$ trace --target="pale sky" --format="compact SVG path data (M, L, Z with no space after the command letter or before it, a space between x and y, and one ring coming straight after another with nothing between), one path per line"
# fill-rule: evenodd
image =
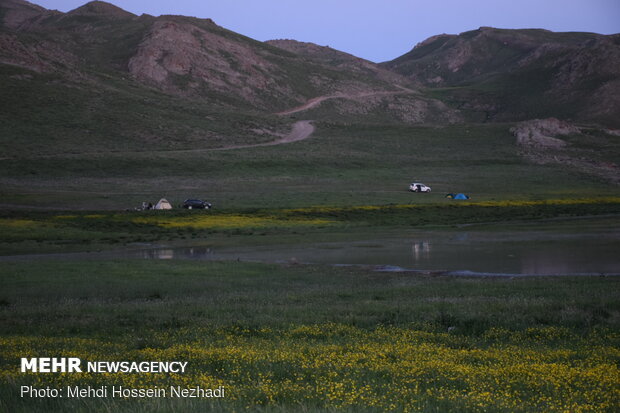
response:
M152 15L173 14L211 18L219 25L260 41L285 38L325 45L376 62L391 60L409 51L416 44L433 35L444 33L456 34L483 26L506 28L542 28L554 31L584 31L605 34L620 33L620 0L421 0L317 0L307 1L285 0L147 0L113 0L109 2L135 14L147 13ZM55 9L65 12L83 5L87 0L33 0L32 2L49 9Z

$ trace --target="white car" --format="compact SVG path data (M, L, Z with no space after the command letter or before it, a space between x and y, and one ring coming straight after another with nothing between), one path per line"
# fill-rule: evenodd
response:
M409 185L409 190L413 192L424 192L428 193L431 192L431 188L425 185L425 184L414 182Z

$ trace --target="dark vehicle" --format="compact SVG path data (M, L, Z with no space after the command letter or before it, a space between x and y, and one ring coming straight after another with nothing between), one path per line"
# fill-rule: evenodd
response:
M182 207L186 209L211 209L212 205L211 203L204 201L196 199L188 199L183 202Z

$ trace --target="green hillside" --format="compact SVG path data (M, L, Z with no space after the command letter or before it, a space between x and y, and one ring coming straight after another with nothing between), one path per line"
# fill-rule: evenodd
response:
M394 61L379 66L332 49L294 41L259 42L216 25L212 20L175 16L135 16L104 2L93 2L68 13L52 12L19 0L9 0L0 7L4 15L0 33L0 84L4 96L0 103L0 189L4 205L16 208L125 209L166 196L176 203L188 197L206 197L222 208L400 204L412 202L443 202L443 193L463 191L478 199L530 199L603 196L617 190L612 178L620 155L617 135L605 129L616 125L614 98L601 99L588 115L583 110L605 85L613 85L615 69L604 63L589 75L585 67L565 90L553 86L564 65L591 57L594 63L616 55L617 37L580 33L486 29L430 39ZM517 121L549 116L571 121L579 127L573 135L558 137L569 146L567 150L543 153L543 161L526 157L511 130ZM268 143L287 135L297 120L313 120L317 131L307 140L283 145L232 149L227 148ZM423 181L434 189L429 197L412 197L406 188L413 179ZM449 68L450 56L464 48L470 51L456 72ZM326 100L284 116L274 112L295 108L320 96ZM575 168L573 161L610 169L603 174L591 173L588 167ZM443 78L437 84L427 81L430 75ZM429 73L432 61L438 69Z
M430 87L429 96L438 98L465 112L473 119L488 121L511 121L554 116L569 120L601 123L610 127L620 128L620 106L616 98L620 85L620 35L607 36L578 32L556 33L544 30L511 30L483 27L457 35L439 35L422 42L408 53L391 61L383 63L382 66Z
M508 125L461 125L441 127L423 126L414 127L381 125L341 125L317 122L317 132L306 141L277 146L219 151L173 151L166 145L144 148L138 151L107 151L101 147L101 153L67 153L50 156L24 156L2 160L1 171L4 202L11 204L86 209L123 209L139 205L144 200L156 200L163 196L177 203L192 196L207 197L220 208L263 207L285 207L317 205L356 205L421 202L443 202L446 192L466 192L478 200L559 198L609 195L610 183L569 170L560 165L533 165L521 158ZM429 195L413 195L406 190L413 179L432 185L433 193ZM604 154L605 158L617 157L617 150Z

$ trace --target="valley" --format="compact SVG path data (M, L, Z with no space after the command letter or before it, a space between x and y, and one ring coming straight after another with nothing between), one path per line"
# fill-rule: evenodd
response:
M134 14L98 0L64 13L21 0L0 0L0 411L29 412L240 412L531 412L614 412L619 406L620 263L615 252L620 244L620 35L482 27L461 33L432 36L391 61L375 63L326 46L284 38L261 42L222 27L210 19L183 16ZM68 356L91 360L180 360L188 363L187 375L41 375L17 372L18 358ZM58 388L183 386L226 387L223 400L93 398L78 400L19 397L23 385ZM182 209L185 198L212 202L213 209ZM165 197L173 210L142 210ZM408 191L413 181L433 188L428 194ZM465 193L470 199L446 198L446 194Z

